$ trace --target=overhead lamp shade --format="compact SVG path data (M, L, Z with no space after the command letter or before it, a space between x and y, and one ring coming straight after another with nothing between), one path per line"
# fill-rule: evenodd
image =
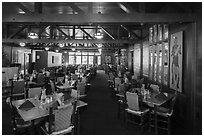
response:
M59 50L54 50L57 52L59 52Z
M63 48L61 47L64 47L64 44L60 43L59 46L59 47Z
M23 42L19 43L20 46L23 47L27 44L24 43Z
M77 49L73 48L72 47L72 51L75 51Z
M28 35L29 38L34 39L38 39L38 34L33 32L29 32Z
M49 47L45 47L45 50L49 50Z

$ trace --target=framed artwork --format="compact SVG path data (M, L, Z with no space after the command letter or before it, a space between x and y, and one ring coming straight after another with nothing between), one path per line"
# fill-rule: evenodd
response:
M181 31L176 33L175 33L171 35L170 44L170 88L171 88L177 91L182 92L182 71L183 49L183 31Z

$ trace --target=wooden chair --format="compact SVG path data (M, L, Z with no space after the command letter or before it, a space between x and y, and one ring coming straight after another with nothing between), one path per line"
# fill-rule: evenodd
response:
M78 75L76 74L74 74L70 77L72 77L72 80L78 80Z
M78 94L79 94L77 90L73 89L72 89L71 93L71 97L77 99L78 99Z
M156 116L157 120L157 128L164 131L168 131L167 132L170 136L171 132L171 120L173 113L174 109L174 105L176 101L177 93L176 91L175 93L171 100L169 100L167 107L165 107L161 106L157 108L157 118ZM151 133L151 128L155 128L155 113L154 111L156 110L152 110L150 114L149 129Z
M149 110L148 108L144 108L140 106L139 105L139 101L138 94L136 93L126 92L127 108L126 110L125 108L125 126L126 124L126 127L128 122L139 125L141 129L141 132L143 132L143 130L144 126L148 125L148 114Z
M57 82L61 82L64 83L65 78L63 77L57 77Z
M13 90L11 90L12 98L15 99L21 99L26 98L26 93L25 95L26 91L25 93L26 89L26 85L24 80L21 80L17 81L12 81L13 86Z
M121 84L119 84L118 87L118 94L122 95L123 96L118 96L117 100L118 104L118 118L120 118L120 115L125 113L126 104L125 95L125 91L126 93L125 88L125 83ZM125 117L124 115L123 119Z
M87 95L85 93L85 89L86 85L83 83L78 83L77 86L78 94L79 92L78 99L85 99L86 100Z
M52 92L53 93L57 92L56 91L55 83L54 82L50 80L50 84Z
M37 87L35 88L29 88L28 91L28 98L33 98L37 96L39 97L41 95L41 91L42 91L41 87Z
M56 135L69 134L74 134L74 119L76 118L73 118L75 114L76 107L76 103L72 104L71 103L66 105L58 107L56 110L52 110L54 109L50 108L49 122L46 122L44 127L41 127L42 131L46 134Z
M11 96L7 98L6 102L9 106L11 110L11 120L12 118L11 122L13 127L12 126L13 132L13 134L28 134L30 133L32 129L32 125L31 121L27 121L25 122L18 113L16 108L13 106L12 101L16 100L16 98L13 98L12 95ZM39 125L42 120L43 119L37 119L39 120L35 120L34 125L35 126Z
M119 79L118 77L113 80L115 80L114 85L114 89L117 93L118 90L118 87L121 83L120 77Z
M37 85L35 86L39 87L43 87L45 83L45 77L43 73L39 73L37 76Z
M113 74L114 73L109 73L109 77L108 81L109 85L110 88L114 88L114 78L115 78Z

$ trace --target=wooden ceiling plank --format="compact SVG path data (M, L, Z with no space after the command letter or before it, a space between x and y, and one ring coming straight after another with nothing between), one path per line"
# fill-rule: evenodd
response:
M23 3L18 2L16 4L18 8L19 8L26 13L31 14L33 14L33 12L32 12L26 7L22 4Z
M193 12L190 6L189 6L184 3L181 3L177 2L175 3L178 7L179 8L183 9L186 13L192 13Z
M91 14L93 13L93 3L90 2L88 5L88 13Z
M28 25L24 25L16 31L8 37L10 39L14 37L19 33L24 30L27 26Z
M136 43L140 41L138 40L132 40L128 39L124 40L124 39L119 40L115 39L117 40L112 40L96 39L68 39L64 40L58 39L13 39L9 38L7 39L2 39L2 42L5 43L17 43L21 42L30 43L91 43L98 44L103 43L101 44L108 43L121 43L119 44L128 43Z
M138 13L136 14L70 14L37 14L29 15L25 14L25 15L16 14L12 14L8 15L9 14L3 14L2 17L2 22L6 22L25 23L29 22L31 23L35 22L54 23L65 23L74 24L95 23L99 24L106 23L115 23L119 24L126 23L136 23L140 22L147 23L159 23L186 22L193 22L201 18L200 15L195 14L191 13Z
M37 13L41 14L42 12L42 2L35 2L34 5L35 13Z
M77 5L72 2L69 2L68 4L72 9L80 14L83 14L85 12L77 6Z
M146 13L146 4L144 2L140 2L139 5L139 9L140 13Z

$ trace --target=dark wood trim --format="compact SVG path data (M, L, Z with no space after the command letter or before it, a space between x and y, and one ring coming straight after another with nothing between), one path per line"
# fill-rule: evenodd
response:
M94 23L100 24L105 23L117 23L115 24L125 23L132 24L140 22L153 23L164 23L169 22L167 23L180 22L193 22L200 19L201 15L196 14L192 13L144 13L124 14L24 14L26 15L18 14L11 14L7 13L9 14L3 14L2 17L2 22L11 22L22 23L26 23L30 22L30 23L34 22L55 23L64 23L73 24Z

